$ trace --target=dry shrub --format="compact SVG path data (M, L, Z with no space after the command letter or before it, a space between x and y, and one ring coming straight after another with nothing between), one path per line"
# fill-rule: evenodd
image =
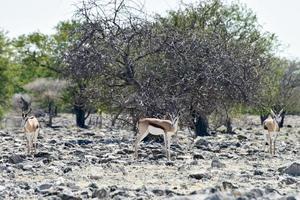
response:
M58 79L48 78L39 78L34 81L25 85L24 88L29 91L32 91L38 94L42 95L42 97L49 99L55 99L59 97L61 93L68 85L67 81Z

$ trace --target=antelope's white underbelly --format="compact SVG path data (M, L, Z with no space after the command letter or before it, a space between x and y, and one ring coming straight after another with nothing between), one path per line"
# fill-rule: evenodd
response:
M150 134L155 135L163 135L165 133L163 129L155 127L150 125L148 128L148 132L149 130Z

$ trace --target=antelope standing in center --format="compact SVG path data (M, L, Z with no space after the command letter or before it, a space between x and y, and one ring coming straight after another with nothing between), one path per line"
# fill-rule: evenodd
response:
M276 115L272 109L271 108L271 113L266 120L265 119L263 123L264 129L265 129L269 132L265 133L264 152L267 144L269 145L269 151L272 156L274 156L276 148L275 143L279 132L281 127L283 126L283 118L282 113L283 115L283 110L282 110L277 114Z
M164 139L166 154L167 159L170 160L170 144L172 135L173 135L177 132L178 126L178 117L171 117L171 120L165 120L154 118L144 118L139 120L138 123L138 133L137 138L134 145L135 149L135 158L139 157L138 156L138 147L140 143L149 133L153 135L163 135Z
M28 115L31 111L31 109L29 109L29 111L25 113L23 110L22 115L22 117L24 121L24 129L26 138L27 146L27 152L29 155L33 155L36 153L37 143L37 139L40 128L39 122L38 121L36 117L32 116L28 116Z

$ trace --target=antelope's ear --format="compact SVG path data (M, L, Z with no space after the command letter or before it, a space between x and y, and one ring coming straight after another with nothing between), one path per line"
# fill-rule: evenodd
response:
M283 109L281 109L278 115L282 115L283 111Z
M276 116L273 110L271 108L270 113L272 117L275 117Z

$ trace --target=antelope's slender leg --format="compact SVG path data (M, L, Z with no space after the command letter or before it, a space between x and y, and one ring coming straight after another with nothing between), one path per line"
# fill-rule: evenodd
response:
M39 131L39 128L35 131L33 139L34 150L34 154L36 154L37 144L37 139Z
M266 152L266 145L268 142L268 133L264 133L264 138L263 151Z
M269 151L271 155L272 153L272 140L271 135L269 135L270 139L269 137L269 144L270 148Z
M168 153L168 141L167 134L165 131L164 136L164 142L166 154L167 159L169 160Z
M149 130L148 129L143 133L138 132L140 133L137 135L137 138L135 142L135 146L134 144L135 148L135 158L138 158L138 151L139 143L149 134Z
M167 134L167 138L168 144L167 142L168 152L168 160L170 160L170 152L171 138L171 134Z
M31 133L29 132L26 133L27 148L27 154L30 155L31 153L32 142Z
M272 139L273 143L273 157L275 154L276 148L276 144L277 134L279 133L275 132L274 131L273 141Z

